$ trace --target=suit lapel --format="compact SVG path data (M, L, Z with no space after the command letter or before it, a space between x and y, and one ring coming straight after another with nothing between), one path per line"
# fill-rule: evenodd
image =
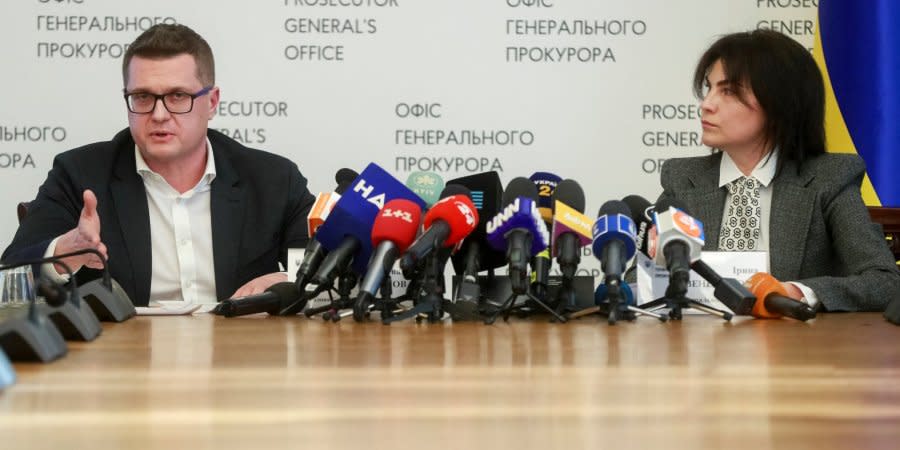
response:
M134 155L134 144L130 137L118 145L119 155L116 163L115 174L111 181L110 191L125 247L128 253L135 284L135 302L139 305L146 305L149 299L152 264L151 242L148 205L145 191L142 180L137 173Z
M692 216L701 221L704 226L705 239L704 250L713 250L717 248L726 193L725 189L718 187L721 154L716 154L705 160L709 164L705 167L701 167L688 177L693 188L685 192L684 201L692 208L690 212Z
M770 233L769 245L770 251L770 271L776 278L787 280L800 278L800 267L803 259L809 226L815 202L815 192L806 187L813 178L812 174L798 173L794 163L786 163L781 172L774 180L769 229Z
M214 263L217 297L221 299L228 298L238 286L234 286L237 268L238 254L243 223L242 217L244 201L244 193L239 177L230 160L229 156L232 150L226 142L210 135L216 167L216 176L211 185L211 211Z

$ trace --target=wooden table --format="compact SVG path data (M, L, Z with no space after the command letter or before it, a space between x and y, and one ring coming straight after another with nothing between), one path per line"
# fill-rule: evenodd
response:
M18 383L0 394L0 441L3 449L149 448L176 449L362 448L547 449L580 448L790 448L899 448L900 440L900 328L885 322L880 314L826 314L809 323L739 319L730 324L709 316L689 316L682 322L661 324L650 318L611 327L596 316L563 325L521 319L488 327L480 323L383 325L258 316L228 319L204 315L181 317L139 317L121 324L104 324L104 333L93 343L71 343L69 356L50 364L16 364Z

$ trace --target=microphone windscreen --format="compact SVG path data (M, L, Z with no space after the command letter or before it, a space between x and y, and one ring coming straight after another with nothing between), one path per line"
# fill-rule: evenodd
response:
M547 172L536 172L529 177L537 189L537 201L538 209L544 221L549 224L552 221L555 189L562 180L561 176Z
M425 214L424 223L425 229L429 229L434 221L439 220L446 222L449 227L450 232L444 244L445 247L453 246L470 234L478 224L479 219L477 211L471 199L465 195L458 194L443 198L439 201Z
M630 195L623 198L622 200L629 208L632 212L632 217L635 222L642 221L652 221L652 217L649 215L650 209L654 206L648 200L641 196L637 195Z
M522 197L528 198L537 202L538 196L537 188L531 180L523 177L518 177L511 180L503 194L502 199L502 206L504 207L513 203L517 198Z
M334 190L339 194L343 194L344 192L359 175L356 171L346 168L341 168L335 175L335 180L337 184L337 188Z
M678 209L691 216L691 213L684 202L678 199L674 198L667 198L657 204L655 208L657 212L662 212L667 210L671 207Z
M497 251L487 245L486 225L489 219L494 217L500 210L503 186L497 171L491 171L448 180L447 185L456 184L464 186L470 190L471 198L480 218L478 227L466 240L465 245L474 245L479 246L479 267L484 270L506 266L506 258L504 252ZM461 251L455 253L451 256L456 273L462 273L465 269L466 264L465 257L465 252Z
M372 243L374 247L385 241L393 242L402 254L409 247L416 237L421 218L421 208L413 202L405 199L394 199L387 203L376 218L372 230Z
M447 184L441 192L440 198L444 198L449 197L455 195L462 195L471 198L471 194L470 190L466 187L462 185L458 184Z
M580 213L584 213L585 207L585 195L583 190L577 182L571 179L567 179L560 182L557 186L554 192L553 197L555 201L553 202L554 208L557 201L561 202Z
M602 205L597 216L620 214L626 215L630 218L632 216L631 211L627 204L621 201L615 200L609 200Z
M445 185L443 178L439 174L432 172L417 171L411 173L408 177L405 185L422 198L425 202L429 206L437 202L441 197L440 193Z
M623 201L611 200L604 203L601 207L593 228L593 249L594 255L602 260L603 251L608 242L612 240L617 240L625 244L625 259L631 258L636 251L635 232L635 226L631 216L631 211Z

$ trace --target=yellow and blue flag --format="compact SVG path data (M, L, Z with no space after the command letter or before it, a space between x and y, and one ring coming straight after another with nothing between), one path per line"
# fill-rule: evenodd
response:
M900 0L819 0L818 25L814 55L822 70L826 85L826 137L830 152L859 153L866 163L868 176L862 190L864 201L871 206L900 206Z

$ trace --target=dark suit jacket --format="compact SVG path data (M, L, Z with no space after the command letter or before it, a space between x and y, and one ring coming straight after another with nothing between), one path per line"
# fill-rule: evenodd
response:
M124 129L108 142L95 143L59 154L54 160L53 166L10 245L2 255L5 262L41 257L52 239L76 227L83 205L82 192L90 188L97 196L102 240L107 247L111 274L122 286L137 306L148 305L151 279L151 242L148 204L142 179L135 169L134 145L129 129ZM287 248L305 246L308 239L306 217L315 199L307 190L307 182L294 163L280 156L248 148L218 132L209 129L208 136L212 145L217 175L211 185L211 212L214 261L210 262L215 271L217 298L226 299L245 283L261 275L278 271L278 261L286 265ZM98 276L100 272L84 268L77 275L81 282Z
M799 169L795 163L787 162L774 179L769 228L770 271L780 281L796 281L811 287L828 311L883 311L891 299L900 297L900 273L886 244L880 226L872 223L859 192L865 169L864 163L857 155L825 154L806 162ZM680 199L690 209L690 213L704 224L706 238L704 250L717 250L727 190L718 186L721 153L710 156L667 160L662 168L661 181L664 190L659 202L667 197Z

